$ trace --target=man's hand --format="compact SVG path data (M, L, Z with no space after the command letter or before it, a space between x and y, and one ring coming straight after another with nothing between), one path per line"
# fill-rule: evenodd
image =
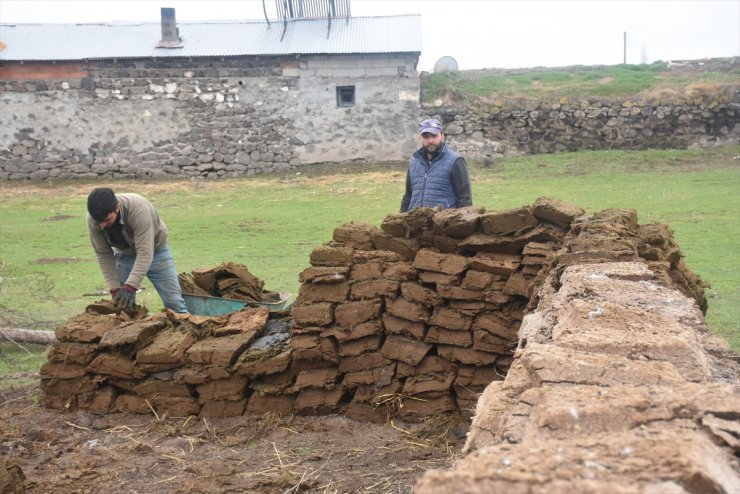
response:
M124 284L120 289L114 290L110 290L113 296L113 300L116 305L117 309L122 310L126 310L133 307L135 304L135 296L136 290L132 285Z

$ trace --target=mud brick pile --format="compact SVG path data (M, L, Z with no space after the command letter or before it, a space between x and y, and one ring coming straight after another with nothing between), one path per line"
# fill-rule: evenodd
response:
M254 302L274 302L280 300L280 293L264 290L264 281L251 273L245 265L231 262L226 262L214 267L195 269L190 274L182 273L177 276L183 293L201 296L212 296Z
M386 217L380 228L354 222L335 229L332 241L313 250L310 257L311 266L300 274L301 290L292 311L294 324L291 342L294 364L307 368L297 375L301 385L295 402L307 412L318 413L345 407L348 416L366 420L383 420L389 408L378 404L392 404L391 410L407 421L445 413L470 413L485 386L506 376L517 341L517 331L535 286L544 279L545 265L562 244L573 218L582 214L584 210L564 203L542 198L532 206L490 213L478 207L445 210L425 208Z
M160 416L225 416L240 415L247 411L292 413L292 397L272 396L270 391L280 394L283 390L275 386L274 376L286 370L290 364L289 337L290 319L288 311L270 312L265 308L247 308L229 315L213 317L176 314L167 310L151 316L117 314L103 303L91 305L86 312L75 317L56 329L57 343L50 348L47 362L40 371L41 387L46 407L67 410L81 409L96 413L120 412L129 413L155 413Z
M675 286L706 308L702 282L686 268L670 228L660 224L639 226L635 210L609 210L587 215L577 206L541 197L531 206L491 212L478 207L445 210L424 208L387 217L379 227L353 222L334 229L332 240L312 250L309 267L299 273L300 291L291 312L251 307L219 317L174 314L167 310L150 316L144 312L117 315L109 303L97 303L55 330L58 342L49 349L48 360L39 373L46 407L94 412L155 413L160 416L226 416L268 412L305 415L343 413L360 420L381 421L398 416L409 422L440 414L471 414L480 395L490 382L504 379L512 363L522 318L537 307L543 280L555 280L567 266L586 263L642 260L669 286ZM219 280L240 278L238 264L194 274L198 286L217 286ZM221 286L238 286L228 281Z
M303 413L321 413L331 410L342 410L351 417L364 420L383 420L388 412L409 421L444 413L470 413L483 389L493 380L502 380L511 364L523 315L537 307L539 286L552 271L556 274L572 264L642 259L670 286L671 282L706 309L702 283L685 265L670 228L662 224L638 225L635 210L607 210L587 216L578 206L547 198L538 198L532 206L489 212L479 207L441 210L424 208L386 217L380 228L353 222L334 229L333 240L313 250L310 257L311 266L302 272L300 294L293 307L293 365L301 367L296 405Z

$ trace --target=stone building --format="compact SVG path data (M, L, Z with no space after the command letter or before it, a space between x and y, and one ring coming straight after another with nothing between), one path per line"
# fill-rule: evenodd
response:
M421 49L421 16L350 17L348 3L330 1L327 5L346 5L346 11L310 17L297 15L280 20L176 23L174 9L162 9L162 23L0 25L0 179L200 177L215 178L265 173L317 162L404 160L413 150L419 106L419 77L417 65Z

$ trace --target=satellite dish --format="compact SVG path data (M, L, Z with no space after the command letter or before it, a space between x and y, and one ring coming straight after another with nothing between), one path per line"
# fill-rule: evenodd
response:
M434 73L445 72L455 72L458 70L458 66L457 62L453 57L447 56L443 56L435 63L433 71Z

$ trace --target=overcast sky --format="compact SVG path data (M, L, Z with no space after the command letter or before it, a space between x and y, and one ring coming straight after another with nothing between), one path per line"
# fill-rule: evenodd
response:
M624 35L626 31L626 60L628 64L674 60L740 56L740 0L628 0L618 1L596 0L567 1L443 0L351 0L352 16L387 15L415 13L422 15L423 46L419 70L431 70L441 56L451 56L456 60L460 69L494 68L553 67L571 65L612 65L622 63L624 58ZM159 23L161 7L175 7L177 22L240 19L264 19L262 0L199 1L195 0L106 0L72 1L0 0L0 23L17 23L146 21ZM270 19L276 18L275 0L264 0Z

